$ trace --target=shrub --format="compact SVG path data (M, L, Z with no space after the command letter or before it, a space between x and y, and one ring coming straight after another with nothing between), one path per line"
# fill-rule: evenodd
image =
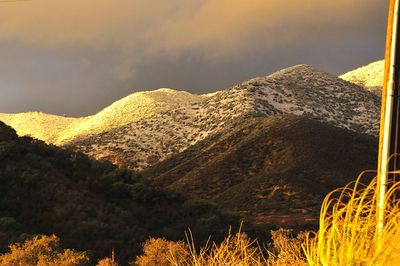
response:
M190 265L190 251L188 245L182 242L178 242L170 241L160 238L156 239L153 238L147 241L146 241L143 247L144 255L137 257L136 262L137 266L159 266L182 265Z
M32 239L26 241L22 244L14 244L10 246L10 252L0 256L0 266L18 266L22 265L27 266L79 266L88 265L89 259L84 252L77 252L69 249L65 249L60 248L60 239L53 235L51 236L36 236Z
M115 258L115 254L113 250L111 258L105 258L99 261L97 265L98 266L118 266L118 264Z
M304 242L306 237L306 233L301 233L296 236L298 237L292 237L292 230L284 229L279 229L279 230L271 232L272 236L272 244L268 250L268 265L284 266L287 265L300 266L307 265L306 259L302 249L302 245Z
M227 236L221 244L207 242L207 244L197 252L191 235L190 236L190 251L192 259L191 263L187 265L203 266L214 265L228 265L257 266L266 264L266 260L263 254L262 250L258 244L257 240L252 240L244 233L239 230L235 235L230 230ZM179 265L178 263L173 265Z

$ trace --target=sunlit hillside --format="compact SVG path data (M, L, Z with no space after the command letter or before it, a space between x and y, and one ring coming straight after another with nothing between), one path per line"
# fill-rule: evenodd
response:
M73 118L47 114L38 112L34 112L13 114L0 114L0 120L16 129L19 135L29 135L47 142L57 144L63 144L73 139L90 135L102 133L138 120L172 109L199 101L209 96L194 95L187 92L164 88L158 90L134 93L115 102L98 113L91 116L79 118Z
M79 150L96 159L108 160L119 165L138 171L142 170L186 149L202 140L225 129L231 123L240 118L258 116L266 117L281 114L291 114L304 116L352 131L374 135L378 135L379 115L379 98L361 87L345 81L335 76L306 65L296 65L282 70L267 76L254 78L236 85L228 89L222 90L205 100L167 111L114 129L107 132L69 143L72 149Z
M182 106L199 101L205 97L188 93L184 91L178 91L166 88L151 91L140 92L132 94L115 102L95 115L87 117L78 123L72 125L64 131L60 133L59 137L56 142L56 144L61 144L78 137L84 137L88 135L93 135L108 131L110 130L144 118L147 118L159 113Z
M17 133L21 136L25 135L29 135L35 138L43 140L49 143L53 143L57 141L59 134L72 124L78 122L80 119L66 117L48 114L40 112L26 112L28 113L8 114L0 114L0 120L16 129Z
M379 95L380 95L380 90L382 86L383 78L384 60L380 60L372 63L365 66L360 67L356 69L346 73L340 76L340 78L366 88L371 91Z

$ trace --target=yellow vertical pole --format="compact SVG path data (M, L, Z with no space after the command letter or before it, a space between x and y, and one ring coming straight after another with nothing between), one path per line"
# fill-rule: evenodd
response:
M395 61L396 51L396 46L398 26L398 22L399 0L390 0L390 3L388 19L385 56L384 81L382 91L381 119L380 126L379 152L378 161L378 185L377 189L378 195L378 200L377 204L378 216L377 232L378 236L378 249L380 246L380 238L384 225L385 198L387 190L388 176L388 169L391 146L391 138L393 107L393 103L394 78L396 59Z

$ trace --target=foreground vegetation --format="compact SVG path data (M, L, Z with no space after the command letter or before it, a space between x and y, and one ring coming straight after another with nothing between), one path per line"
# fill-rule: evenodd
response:
M195 245L191 231L187 232L187 242L175 242L160 238L151 238L143 244L143 255L137 257L131 264L141 266L148 265L152 266L185 265L197 266L220 265L241 265L245 266L260 265L325 265L400 265L400 250L398 246L400 238L400 202L393 200L400 193L400 182L393 185L386 196L385 223L382 234L378 239L377 228L377 207L376 179L365 186L360 179L344 188L333 191L326 198L321 209L320 222L320 228L318 232L311 232L301 233L294 237L290 230L279 230L272 233L272 244L260 246L258 240L253 240L240 230L236 233L230 231L225 240L220 243L209 241L200 249ZM22 265L17 263L22 261L24 265L57 265L74 266L87 265L88 261L86 253L60 249L58 239L54 236L41 238L37 237L20 245L12 245L9 253L0 256L0 265ZM113 256L99 261L98 266L114 266L119 265Z
M179 248L187 251L178 256L173 252L169 252L168 262L162 265L252 265L367 265L400 265L400 251L399 247L400 235L400 202L396 199L400 192L400 182L393 184L387 194L385 202L385 225L380 236L378 235L377 224L377 203L376 178L364 185L360 176L358 180L340 189L335 190L327 195L321 208L319 228L318 232L309 232L300 234L295 238L291 237L289 231L280 230L273 233L273 244L269 246L267 250L260 247L257 241L251 241L245 234L240 232L235 235L229 234L220 245L214 244L204 246L198 253L193 244L188 244ZM145 255L138 258L139 263L147 257L151 262L152 253L147 251L152 241L145 244ZM158 265L145 263L140 265ZM186 263L178 263L182 260ZM264 258L267 253L268 259Z
M380 234L378 234L377 207L377 196L378 198L376 179L366 185L363 185L361 177L355 182L342 189L336 190L330 193L324 201L320 216L320 228L318 232L314 234L309 234L304 244L303 244L308 263L311 265L400 265L400 251L399 247L400 235L400 202L398 198L400 190L400 182L392 185L385 198L385 225Z

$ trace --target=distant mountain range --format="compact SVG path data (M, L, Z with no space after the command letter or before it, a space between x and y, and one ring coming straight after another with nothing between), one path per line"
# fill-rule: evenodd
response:
M376 87L381 77L382 60L347 73L340 78L306 65L298 65L284 69L265 77L257 77L229 88L205 95L195 95L187 92L165 89L134 93L112 104L93 116L78 118L71 118L40 113L0 114L0 120L16 129L19 135L29 135L47 142L81 151L95 159L108 160L120 166L140 171L158 163L225 129L240 119L257 116L268 117L280 114L291 114L306 117L355 132L374 136L378 136L380 103L379 97L364 88L353 83L366 86L369 90Z
M238 118L256 116L270 116L278 114L289 114L302 115L356 132L374 135L378 135L379 107L379 98L360 87L339 78L306 65L301 65L282 70L266 77L255 78L225 90L220 91L211 96L195 102L183 102L181 107L158 113L119 127L112 128L104 133L80 136L70 141L66 145L83 152L97 159L105 159L134 170L139 171L157 163L174 154L182 151L201 140L222 130Z
M16 129L19 135L29 135L53 144L73 147L99 159L107 159L135 170L141 170L177 152L182 151L191 145L224 128L226 124L238 117L255 114L267 116L278 114L288 114L303 115L341 127L362 133L378 135L379 100L361 88L339 78L306 65L298 65L277 72L271 75L252 79L230 88L207 95L197 95L171 89L162 89L132 94L112 104L93 116L78 118L72 118L35 112L14 114L0 114L0 120ZM382 63L378 62L346 74L340 77L362 85L372 85L376 83L365 81L367 75L360 75L370 69L375 70ZM133 157L130 153L137 154Z

